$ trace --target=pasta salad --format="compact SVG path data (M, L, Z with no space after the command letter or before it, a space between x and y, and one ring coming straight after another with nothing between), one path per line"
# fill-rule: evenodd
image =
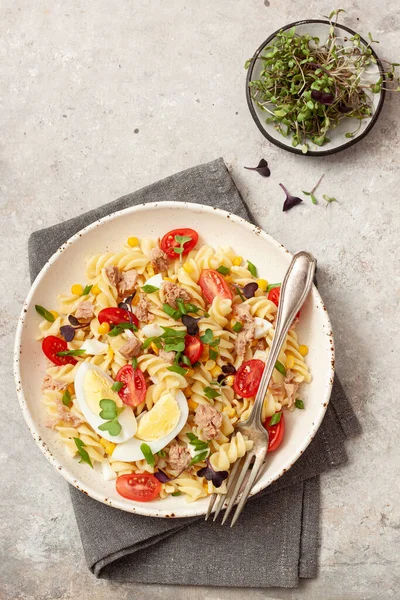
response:
M252 442L235 430L235 424L249 417L272 340L281 285L259 278L256 266L229 247L214 248L198 244L198 233L189 227L167 232L161 240L131 238L118 250L93 255L87 262L85 285L73 284L69 294L59 294L57 311L35 305L41 317L38 338L48 362L43 382L43 398L49 426L56 431L68 452L88 468L95 468L108 481L114 480L118 494L133 501L150 501L157 498L182 495L190 502L214 493L225 493L230 466L252 447ZM296 330L299 313L290 329L278 359L263 405L262 420L269 433L269 451L275 451L284 439L285 411L305 408L298 391L301 383L310 383L311 377L305 359L309 348L299 343Z

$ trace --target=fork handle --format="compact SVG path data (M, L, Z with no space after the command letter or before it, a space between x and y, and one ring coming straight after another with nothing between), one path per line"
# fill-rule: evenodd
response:
M281 288L275 331L269 355L265 365L256 397L253 409L250 416L246 422L249 425L261 423L261 416L262 408L266 392L277 360L289 329L297 313L303 304L311 288L313 282L316 264L315 258L310 254L304 251L300 251L294 255L283 281Z

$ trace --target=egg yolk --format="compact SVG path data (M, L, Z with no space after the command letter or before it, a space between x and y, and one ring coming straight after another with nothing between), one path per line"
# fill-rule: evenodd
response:
M180 417L180 409L174 395L169 392L165 392L151 410L145 414L138 422L138 428L135 437L145 441L155 441L170 434L177 425Z
M110 399L115 401L117 407L123 406L122 401L116 392L113 391L108 381L97 372L94 369L88 370L84 378L83 385L84 394L88 408L98 416L101 410L99 404L102 399Z

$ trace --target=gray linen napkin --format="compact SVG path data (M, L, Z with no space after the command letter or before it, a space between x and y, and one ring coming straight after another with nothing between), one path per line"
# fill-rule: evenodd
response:
M97 577L128 582L246 587L296 587L299 579L315 577L317 573L317 562L319 519L319 474L346 462L345 438L359 433L360 425L336 377L328 410L316 437L302 456L286 474L250 501L237 525L232 529L206 522L202 518L168 519L149 518L120 511L99 503L70 486L70 493L88 566ZM255 222L221 159L186 170L75 218L32 234L29 240L29 255L30 273L32 282L44 264L62 243L84 227L105 215L138 204L168 200L182 200L220 207Z

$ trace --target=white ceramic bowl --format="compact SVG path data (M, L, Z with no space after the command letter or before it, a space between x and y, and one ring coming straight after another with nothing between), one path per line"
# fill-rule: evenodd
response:
M272 282L281 282L292 257L284 247L259 228L232 214L206 206L187 203L165 202L143 205L117 212L90 225L74 236L57 251L40 272L27 297L18 324L15 347L15 375L18 397L25 420L37 444L47 458L67 481L92 497L110 506L144 515L162 517L186 517L205 514L209 498L188 504L183 497L173 497L148 503L131 502L118 495L115 489L115 482L105 482L100 473L68 456L56 433L45 427L46 415L41 400L41 388L46 362L39 343L35 340L39 319L33 305L56 306L56 294L69 289L73 282L85 280L85 259L95 253L119 249L130 235L158 238L167 231L178 227L189 226L199 232L199 244L231 245L237 252L258 266L260 276ZM269 485L291 467L312 440L323 418L330 395L334 371L334 353L331 326L326 310L315 286L302 309L299 331L301 342L309 346L308 362L313 378L313 382L300 388L306 409L287 414L285 439L279 450L269 455L264 473L254 488L253 494Z
M270 35L266 41L261 44L254 54L248 70L246 81L246 90L247 102L252 116L261 133L271 142L281 148L296 154L303 155L301 148L292 146L292 135L285 137L277 131L272 123L266 123L266 119L272 115L261 109L251 97L249 82L259 79L264 61L258 59L265 47L273 43L278 33L295 27L296 31L299 35L309 34L313 37L319 37L321 45L328 38L330 23L324 20L303 20L286 25ZM375 94L366 90L372 100L373 114L370 118L363 119L359 131L350 139L345 137L345 133L354 131L358 126L358 120L353 118L344 118L337 127L329 131L328 136L330 141L320 147L310 141L308 142L309 150L304 156L324 156L338 152L352 146L366 136L376 122L382 109L385 96L385 91ZM378 64L371 63L367 70L362 82L368 85L377 81L381 75L384 76L384 69L376 53L372 52ZM353 36L356 32L343 25L337 24L335 28L338 37ZM361 37L360 42L366 46L369 44ZM352 42L342 42L344 46L349 46Z

